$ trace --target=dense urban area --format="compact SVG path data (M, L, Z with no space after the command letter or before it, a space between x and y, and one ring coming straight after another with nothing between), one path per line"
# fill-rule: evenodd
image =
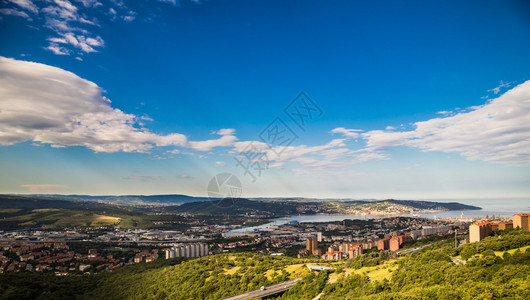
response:
M419 215L420 208L413 208L414 216L402 212L412 212L406 205L389 202L377 203L381 211L372 211L371 215L352 215L351 219L321 222L300 222L301 213L280 223L270 222L273 217L282 216L274 213L261 214L262 209L270 204L266 202L242 202L243 209L233 205L229 214L219 214L219 205L189 202L188 207L214 207L209 213L175 211L155 205L148 208L121 204L113 205L33 199L38 208L27 208L22 200L17 207L5 207L14 203L9 201L0 210L3 224L8 224L0 232L0 293L7 299L34 298L86 298L125 299L164 298L239 299L276 297L288 299L311 299L319 296L324 299L332 299L343 294L368 295L392 291L401 295L403 285L392 287L402 275L404 265L413 257L444 253L442 260L452 266L479 267L487 256L494 260L487 263L507 263L509 258L519 265L530 253L529 214L516 214L511 218L492 216L469 218L462 211L459 217L445 218L426 218ZM284 207L294 207L296 212L314 211L313 203L283 203ZM163 294L152 296L133 282L145 282ZM360 291L356 289L341 290L345 283L356 287L362 283L371 289ZM521 284L519 295L530 295L529 286ZM166 278L161 282L147 281L147 276ZM524 267L518 278L530 276ZM425 297L426 290L419 290L415 296ZM500 261L489 256L495 249L494 257L503 257ZM189 279L175 278L175 272ZM490 295L480 289L476 295Z
M184 232L167 230L135 229L122 229L112 226L106 226L78 228L65 228L59 231L24 229L0 232L0 272L17 272L22 271L53 272L58 275L87 272L110 271L122 266L141 262L148 263L160 258L189 257L197 257L213 254L247 251L273 255L287 255L301 257L315 255L328 260L337 260L354 257L367 251L380 250L389 250L397 254L404 245L454 234L457 243L480 241L494 231L514 227L528 228L527 215L515 215L514 221L501 218L486 218L474 224L474 219L464 218L442 219L437 220L415 217L399 217L359 220L349 220L327 223L300 223L296 221L277 226L270 226L262 230L233 232L234 229L241 229L240 225L189 226Z

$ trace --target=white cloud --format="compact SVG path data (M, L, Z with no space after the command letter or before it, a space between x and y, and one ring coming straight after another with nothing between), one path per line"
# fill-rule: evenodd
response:
M70 2L66 0L55 0L47 3L47 6L41 9L47 27L54 31L56 35L48 38L49 46L47 49L57 54L63 55L75 52L80 53L89 53L98 52L97 48L104 47L104 41L100 36L92 34L89 29L80 28L87 24L93 26L98 26L96 20L88 20L84 14L80 12L78 8ZM99 2L89 1L82 1L83 6L92 8L100 6ZM63 51L57 51L60 43ZM67 49L70 47L74 49Z
M64 34L60 34L61 37L53 37L48 39L50 42L50 46L57 48L59 44L63 44L70 45L81 50L81 52L86 53L97 52L93 47L101 47L105 44L102 38L98 36L94 38L87 38L82 35L75 35L72 31ZM54 53L59 54L53 49L48 49L54 51ZM61 46L61 48L67 51L67 49Z
M216 161L215 164L217 167L221 167L226 165L226 162L222 161Z
M132 22L136 17L136 12L135 12L131 10L126 13L128 14L122 17L125 22Z
M123 20L126 22L132 22L135 18L135 16L131 15L126 15L128 16L123 16Z
M234 151L232 152L244 152L248 151L257 152L266 152L269 147L270 146L266 143L258 141L242 141L240 142L235 142L234 145Z
M93 33L93 30L101 26L96 18L88 18L85 14L98 15L93 13L97 10L101 10L105 12L110 11L111 18L115 18L118 13L113 7L104 7L100 2L93 0L77 0L73 2L66 0L31 1L27 0L3 0L11 6L0 9L0 14L7 15L14 15L24 17L29 21L33 21L32 14L38 15L40 19L44 19L44 28L49 29L53 32L47 39L48 43L44 48L58 55L66 55L98 52L100 48L105 46L102 37ZM137 14L123 5L120 8L120 14L123 14L122 19L127 22L133 21Z
M29 11L36 14L38 12L38 8L32 1L28 0L8 0L8 2L10 2L19 6L20 7Z
M93 53L101 50L104 46L103 38L95 32L106 22L100 22L99 18L106 18L112 21L119 20L126 23L132 22L140 16L134 11L128 8L122 0L112 0L104 5L96 0L41 0L37 1L25 0L2 0L0 11L0 15L9 15L23 17L29 22L28 27L52 32L48 33L47 44L42 48L52 52L57 55L71 55L76 58L81 54ZM178 2L174 0L162 1L178 7ZM38 24L33 20L39 20ZM42 26L40 20L44 20ZM152 20L153 16L147 18Z
M49 144L53 147L83 146L98 152L147 152L156 147L173 146L189 148L199 151L208 151L216 147L232 147L237 139L234 129L222 129L213 132L221 138L202 141L189 141L185 135L178 133L160 135L142 127L142 120L153 121L149 116L136 116L112 107L110 101L102 95L103 90L94 83L62 69L42 64L0 57L0 128L0 145L9 145L25 141L30 141ZM166 152L174 154L181 153L177 148Z
M29 20L33 20L32 19L26 12L16 9L12 8L2 8L4 9L0 9L0 14L7 15L11 15L23 17Z
M147 152L155 146L187 146L187 138L183 134L175 133L164 135L158 135L143 128L138 128L136 124L137 116L125 113L118 109L112 108L109 100L102 96L102 89L95 84L62 69L37 63L22 61L0 57L0 89L0 144L7 145L29 140L59 146L83 146L98 152Z
M235 142L234 146L234 150L238 152L238 160L245 161L260 162L262 169L268 163L268 168L284 168L288 162L299 166L291 169L299 174L302 174L301 170L306 169L315 172L322 172L327 169L332 169L338 172L342 172L345 167L371 160L385 160L389 158L385 155L380 153L374 153L367 150L350 150L344 142L347 139L334 139L323 145L312 146L302 145L283 147L277 147L269 148L267 144L256 141ZM258 153L261 155L252 155L252 153Z
M177 6L177 2L178 4L177 0L158 0L158 2L167 3L171 4L175 6Z
M52 44L45 48L46 49L52 51L54 54L59 55L69 55L69 51L65 48L57 45L56 44Z
M191 179L192 177L190 175L186 174L181 174L179 177L183 179Z
M445 115L448 115L454 113L451 111L440 111L435 114Z
M214 139L202 141L189 141L189 147L195 150L202 151L208 151L216 147L226 147L233 146L237 138L234 134L235 134L235 129L221 129L214 133L222 136L218 139Z
M103 4L96 0L76 0L79 2L84 3L82 4L86 7L93 7L102 6Z
M357 129L335 128L330 133L341 133L346 138L332 140L326 144L317 146L293 145L286 147L269 148L267 144L257 141L245 141L235 142L233 152L237 152L239 159L249 159L253 162L269 160L269 168L285 167L287 163L296 165L291 169L298 174L346 174L348 166L373 160L386 160L391 159L384 151L392 147L405 146L430 151L455 152L473 160L480 160L509 165L530 164L530 99L530 80L486 104L465 109L455 109L447 116L415 123L415 130L404 131L388 125L385 130L374 130L366 132ZM361 137L365 144L355 151L345 143L348 139ZM265 155L248 155L247 152Z
M235 129L221 129L217 131L213 131L212 134L225 135L234 135L235 133Z
M392 132L376 130L363 133L362 137L366 139L367 149L374 151L379 151L389 147L402 145L421 149L425 151L437 151L458 153L471 160L479 160L508 165L517 165L530 164L530 80L508 91L500 97L491 100L483 105L473 107L466 111L460 112L454 115L415 123L415 130L410 131Z
M359 137L360 136L359 132L362 132L362 130L354 129L347 129L343 127L339 127L332 130L331 133L339 133L343 135L345 137L355 139Z

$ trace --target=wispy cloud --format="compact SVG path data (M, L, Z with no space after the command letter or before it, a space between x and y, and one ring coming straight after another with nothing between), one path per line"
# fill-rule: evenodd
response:
M2 7L0 11L0 15L24 17L28 22L29 27L50 30L50 34L43 48L52 52L57 55L72 55L78 57L82 54L98 52L104 47L103 37L99 34L103 18L113 21L129 23L134 21L139 17L137 12L131 9L121 0L114 0L101 2L97 0L34 0L2 0ZM174 6L179 6L179 2L175 0L157 0ZM152 20L152 16L146 19ZM198 1L191 1L198 4Z
M159 2L171 4L174 6L177 6L178 5L178 1L176 0L156 0Z
M366 149L356 150L349 149L345 142L347 139L333 139L326 144L313 146L301 145L282 147L274 147L270 148L267 144L256 141L247 141L235 143L234 153L244 153L248 151L261 154L258 156L254 156L253 161L260 161L261 164L268 162L268 168L285 168L288 164L292 164L292 171L296 170L298 174L304 174L303 169L315 172L324 172L330 169L337 171L343 170L349 166L364 162L371 160L385 160L389 158L384 154L372 152ZM345 131L348 133L352 131Z
M226 147L233 146L237 138L234 134L235 134L235 129L222 129L216 132L213 132L213 134L221 135L221 137L217 139L214 139L202 141L190 141L189 144L190 148L200 151L209 151L216 147Z
M157 175L153 176L145 176L132 175L122 178L128 180L146 181L150 181L158 179L160 176Z
M67 186L65 185L51 184L23 184L25 185L21 185L21 187L27 188L29 192L46 192L54 190L63 189L67 188Z
M291 163L291 169L298 174L346 174L349 166L373 160L387 160L391 158L387 153L388 149L398 146L404 146L421 150L458 153L470 160L479 160L506 165L530 165L530 106L530 80L491 100L485 104L462 109L456 108L452 111L440 112L444 117L413 123L414 130L400 130L389 125L383 130L374 130L363 132L359 129L335 128L330 132L342 134L345 139L335 139L326 144L317 146L295 145L280 149L269 148L267 144L256 141L241 141L234 143L234 152L244 152L250 149L255 153L262 153L271 162L269 168L286 166ZM359 138L358 142L350 140Z
M499 86L496 87L492 89L488 90L488 92L493 92L495 95L499 93L502 88L506 88L511 86L512 82L503 82L501 79Z
M205 159L204 152L220 147L233 154L242 153L251 145L254 152L266 154L269 159L271 168L303 168L316 171L328 169L340 170L356 164L373 160L386 160L390 158L386 150L399 145L423 150L458 153L471 160L480 160L508 165L530 164L530 84L530 80L513 88L497 98L489 100L484 104L464 109L454 109L451 114L415 123L410 131L387 126L385 130L373 130L364 132L360 129L334 128L329 133L342 136L320 145L294 145L272 148L260 141L240 141L234 128L226 128L211 132L216 138L205 140L190 140L182 133L157 134L144 127L143 121L151 121L151 117L129 114L111 106L110 100L103 96L103 89L93 83L65 70L42 64L0 57L0 93L0 144L7 145L28 141L49 145L53 147L82 146L97 152L149 152L158 147L171 147L162 153L172 154L197 155ZM212 161L217 166L222 166L224 162Z
M30 0L8 0L5 2L9 2L15 4L21 8L36 14L38 11L38 9L36 5Z
M21 10L13 8L3 8L1 9L0 10L0 14L6 15L10 15L17 16L25 18L30 21L33 19L25 12Z
M339 133L343 135L345 137L355 139L359 137L360 136L359 132L362 132L362 130L354 129L347 129L343 127L339 127L332 130L331 129L331 133Z
M30 22L35 19L44 20L42 29L50 30L50 34L47 40L47 46L42 47L52 52L57 55L76 55L97 52L104 46L103 38L94 32L100 27L98 20L94 17L87 17L88 14L94 16L98 10L115 12L110 17L115 18L118 13L114 8L104 7L101 2L93 0L84 0L73 2L66 0L33 1L27 0L4 0L6 7L0 9L0 14L5 15L11 15L23 17ZM121 17L125 22L130 22L134 20L136 16L135 12L125 7L120 9ZM40 22L38 23L30 23L32 27L39 26ZM105 16L104 12L103 14L97 14Z
M367 148L372 151L381 151L393 146L406 146L420 149L424 151L436 151L458 153L471 160L479 160L508 165L517 165L530 164L530 80L508 91L500 97L490 100L486 104L474 107L447 117L432 119L415 123L415 130L393 132L376 130L363 133L362 137L366 140Z

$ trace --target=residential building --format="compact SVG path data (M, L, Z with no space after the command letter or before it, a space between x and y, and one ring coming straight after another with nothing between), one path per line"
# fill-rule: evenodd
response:
M389 248L389 246L390 238L383 238L378 241L377 248L379 250L388 250Z
M491 235L492 232L491 223L487 221L483 221L475 223L474 223L469 226L469 230L470 242L476 242L480 241L486 237Z
M412 240L412 237L408 235L400 235L398 236L392 237L389 242L389 249L392 251L397 251L401 246L404 243Z
M338 260L343 259L343 253L339 251L335 251L333 252L328 252L322 255L322 258L326 260Z
M524 214L515 214L513 217L513 227L516 228L522 228L526 230L530 230L530 221L529 223L530 214L526 213Z
M306 241L306 249L300 250L298 256L299 257L301 257L311 255L321 255L321 252L319 248L318 247L318 239L316 238L308 238Z
M496 231L499 230L499 226L498 222L493 222L491 223L492 231Z
M359 244L354 244L356 245L351 245L349 248L348 254L349 258L352 258L362 254L363 253L363 249L361 245Z
M513 221L508 221L504 222L499 222L498 225L498 230L504 230L509 228L513 228Z

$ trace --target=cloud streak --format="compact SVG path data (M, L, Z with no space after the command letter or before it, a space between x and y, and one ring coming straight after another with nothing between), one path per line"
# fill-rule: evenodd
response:
M132 175L122 178L128 180L145 181L152 181L157 179L161 176L145 176Z
M6 6L5 8L0 9L0 14L23 17L29 22L39 19L39 22L34 24L43 24L41 29L46 29L51 30L52 34L47 38L47 45L43 48L52 52L57 55L82 55L97 52L105 45L102 37L94 33L100 26L96 16L110 17L115 20L118 13L117 9L121 15L120 18L125 22L130 22L134 20L136 16L136 12L130 10L122 4L121 6L116 4L115 9L111 7L104 7L102 3L94 0L81 0L80 3L67 0L34 1L26 0L5 0ZM100 12L114 11L110 16ZM87 13L93 16L94 17L87 17ZM105 5L111 5L111 2Z
M95 84L63 69L42 64L0 57L0 145L10 145L26 141L49 145L53 147L83 146L96 152L149 152L158 147L172 147L164 153L196 155L220 147L233 154L248 151L265 154L271 162L270 168L285 168L287 164L297 165L298 169L303 168L320 171L332 168L338 169L373 160L386 160L391 157L385 151L393 147L401 146L428 151L457 153L471 160L479 160L506 165L530 165L530 85L528 81L513 88L497 98L481 105L462 110L456 109L452 114L414 123L412 130L400 130L390 126L383 130L363 131L359 129L335 128L330 133L343 135L319 146L295 145L272 148L265 143L257 141L240 141L234 129L226 128L210 133L219 137L205 140L190 140L183 133L158 134L144 127L143 121L152 121L149 117L130 114L112 106L112 102L103 95L103 89ZM187 148L188 152L174 148ZM223 162L214 163L221 167Z
M174 133L163 135L156 134L138 123L143 118L112 107L110 100L103 96L103 90L93 82L83 79L72 73L58 68L42 64L0 57L0 145L8 145L28 141L49 144L54 147L75 146L84 146L96 152L147 152L155 147L174 146L185 147L200 151L208 151L215 147L231 146L236 139L234 129L223 129L216 132L222 136L218 139L202 141L189 141L184 134Z
M379 130L370 131L362 134L362 138L366 140L367 149L373 151L381 151L391 147L400 146L406 146L420 149L424 151L436 151L454 153L458 153L470 160L478 160L507 165L526 165L530 163L530 80L515 87L496 99L492 99L483 105L476 106L465 112L461 112L451 116L441 118L437 118L415 123L415 130L407 131L395 131L391 132Z
M26 185L21 185L21 187L28 188L28 191L33 193L36 192L44 192L52 190L63 189L68 187L64 185L50 184L24 184Z

